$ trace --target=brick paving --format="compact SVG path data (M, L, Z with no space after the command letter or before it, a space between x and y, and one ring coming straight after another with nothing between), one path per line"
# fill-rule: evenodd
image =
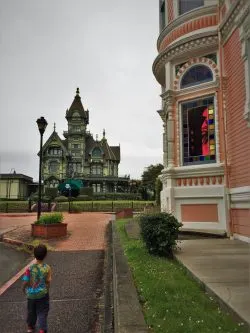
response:
M108 223L111 219L111 215L103 213L87 213L75 214L64 213L64 222L68 224L68 235L65 239L51 240L48 243L54 248L59 251L84 250L100 250L105 248L105 230ZM26 242L32 241L30 224L34 222L36 218L36 214L15 216L4 214L0 214L0 230L11 228L14 230L8 232L5 236L9 238L16 239Z

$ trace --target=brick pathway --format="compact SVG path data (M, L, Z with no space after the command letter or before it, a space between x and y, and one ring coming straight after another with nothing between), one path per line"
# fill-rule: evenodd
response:
M103 213L87 213L75 214L64 213L64 222L68 224L68 229L69 235L66 239L54 240L49 241L50 244L59 251L82 250L100 250L105 248L105 230L108 223L111 219L111 215ZM34 222L36 218L36 214L24 215L17 216L13 215L0 214L0 229L16 228L5 236L15 239L18 239L26 242L31 240L30 233L30 224Z

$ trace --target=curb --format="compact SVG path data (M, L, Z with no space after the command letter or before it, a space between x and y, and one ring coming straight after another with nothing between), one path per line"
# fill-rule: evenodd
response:
M30 250L33 250L34 248L34 246L30 244L28 244L24 242L18 240L10 239L12 238L3 237L2 240L2 242L10 244L16 246L23 246Z
M119 237L118 233L115 228L115 221L113 221L112 224L113 252L113 287L114 309L114 333L148 333L148 328L145 322L140 303L139 302L137 293L130 270L128 264L127 259L124 254L121 246Z
M206 292L216 300L224 311L229 312L232 317L235 321L244 323L246 327L248 327L250 333L250 324L237 312L226 302L215 292L204 282L193 272L190 268L183 264L176 254L174 254L174 258L186 271L190 277L198 283L205 292Z
M35 262L35 259L34 259L22 269L8 281L1 287L0 288L0 296L10 288L24 273L29 266Z
M103 278L104 284L104 289L100 307L101 307L101 316L100 320L101 324L101 333L113 333L113 327L114 329L113 320L113 273L112 250L112 222L110 221L107 227L105 237L106 241L106 245L104 261L104 274Z

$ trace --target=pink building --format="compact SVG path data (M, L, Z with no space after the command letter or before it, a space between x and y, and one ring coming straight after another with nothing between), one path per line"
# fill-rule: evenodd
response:
M250 0L160 0L160 34L157 42L158 54L153 65L153 72L162 89L162 109L158 111L163 122L163 153L164 169L161 176L163 187L161 198L162 211L172 211L187 229L210 230L220 233L227 232L228 235L250 242L250 82Z

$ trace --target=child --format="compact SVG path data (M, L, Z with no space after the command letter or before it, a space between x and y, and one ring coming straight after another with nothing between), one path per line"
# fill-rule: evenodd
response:
M23 290L26 294L27 298L27 303L28 311L27 320L28 328L27 332L32 333L35 327L38 318L39 329L40 329L39 333L47 333L47 319L49 308L49 290L51 279L51 267L43 262L47 254L47 249L45 245L41 244L34 248L34 255L37 261L29 267L26 271L22 279L24 281L23 286Z

